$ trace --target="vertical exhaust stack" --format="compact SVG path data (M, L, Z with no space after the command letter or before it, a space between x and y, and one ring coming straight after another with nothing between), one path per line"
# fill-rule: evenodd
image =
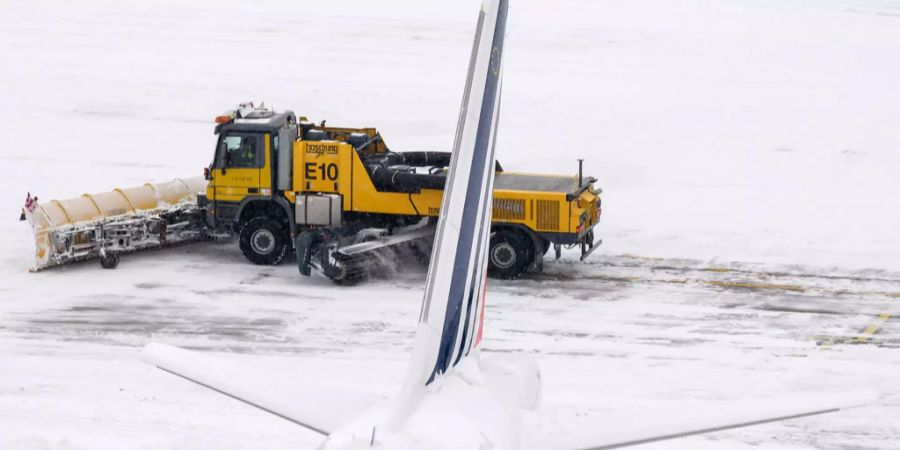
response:
M578 159L578 184L577 189L580 189L583 185L583 165L584 159Z
M33 271L99 257L105 267L114 267L119 253L159 247L199 239L202 235L202 215L197 203L197 194L206 189L206 182L201 176L114 190L96 194L87 194L74 198L40 203L29 194L21 214L32 228L35 240L35 257Z

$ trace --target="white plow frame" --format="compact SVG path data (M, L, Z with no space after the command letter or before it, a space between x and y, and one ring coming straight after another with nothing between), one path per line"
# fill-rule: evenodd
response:
M64 200L53 200L44 204L34 203L22 211L32 228L35 239L35 257L33 271L96 257L160 247L199 239L203 237L202 215L197 203L197 194L206 189L206 181L200 177L196 177L115 190L97 194L85 194L80 197Z

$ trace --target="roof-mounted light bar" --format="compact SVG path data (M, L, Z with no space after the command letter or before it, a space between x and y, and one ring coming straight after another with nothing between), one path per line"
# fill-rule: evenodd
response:
M237 111L229 111L231 112L226 112L220 115L215 117L215 124L226 124L231 122L236 118Z

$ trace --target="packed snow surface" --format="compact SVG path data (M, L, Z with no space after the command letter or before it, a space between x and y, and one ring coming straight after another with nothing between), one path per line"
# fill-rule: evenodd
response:
M885 0L679 1L514 1L510 9L498 158L507 170L571 174L579 157L604 190L603 248L582 265L574 252L521 281L490 281L484 352L532 356L545 373L542 412L526 418L531 430L544 437L629 427L742 401L811 392L874 388L888 394L881 406L651 445L647 449L892 449L900 439L898 306L900 295L900 105L900 2ZM379 395L392 394L404 372L422 293L422 268L348 289L298 276L292 264L263 268L246 263L234 242L203 244L125 257L117 271L102 271L93 263L29 274L32 250L28 226L16 220L27 191L48 200L199 173L212 157L212 117L242 101L256 100L334 125L378 126L394 150L447 150L452 142L478 1L306 2L280 1L116 2L0 1L0 164L0 249L0 448L305 448L321 439L301 428L141 364L136 350L152 340L201 350L308 382L326 381Z

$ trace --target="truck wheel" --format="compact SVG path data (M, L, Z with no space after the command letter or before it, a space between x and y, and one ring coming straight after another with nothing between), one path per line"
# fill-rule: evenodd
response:
M516 279L525 272L532 258L533 245L530 239L515 231L501 229L491 234L488 266L488 275L495 278L506 279Z
M119 257L117 253L103 250L100 254L99 260L102 268L107 269L114 269L118 266L119 262Z
M285 230L276 220L266 217L256 217L246 223L240 233L240 247L244 256L253 263L259 265L276 265L282 261L288 250L288 242Z

